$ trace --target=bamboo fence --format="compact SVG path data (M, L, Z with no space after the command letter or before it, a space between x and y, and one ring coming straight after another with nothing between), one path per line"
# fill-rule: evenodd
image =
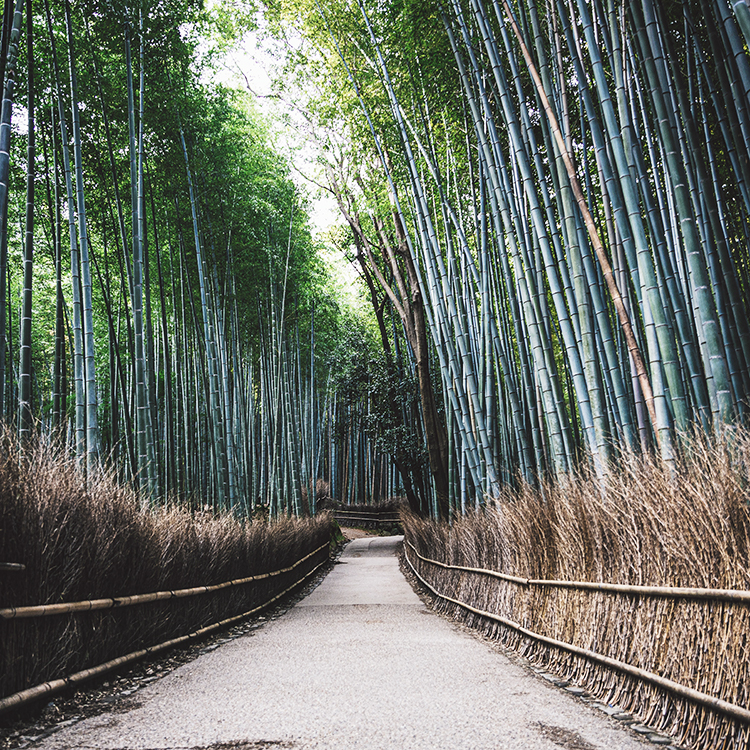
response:
M746 635L750 618L750 591L720 589L612 584L597 582L526 578L479 567L445 563L421 553L407 536L404 557L417 578L437 599L436 608L460 618L546 669L582 686L596 698L638 715L646 724L675 738L676 743L695 748L746 748L750 740L750 696L748 692ZM497 586L489 585L488 578L496 580Z
M183 598L222 590L231 587L235 587L281 575L292 571L327 547L330 542L326 542L290 566L277 570L211 585L167 591L161 591L138 595L51 604L4 608L0 610L0 618L6 620L37 617L77 612L118 608L168 599Z
M0 571L10 572L11 571L16 571L20 572L25 570L25 565L18 563L0 562Z
M640 596L661 597L679 599L704 599L714 601L726 601L750 603L750 591L693 587L654 586L617 584L601 582L556 580L552 579L533 579L510 575L489 569L449 564L421 555L411 542L406 542L421 560L435 566L450 570L464 571L491 577L525 586L543 586L635 595Z
M0 699L0 713L19 707L45 696L49 696L115 669L143 658L203 637L221 628L234 624L267 608L307 580L328 562L328 554L324 559L289 585L269 599L247 611L200 628L188 634L167 640L156 645L137 650L95 666L77 672L66 677L45 682ZM103 609L119 608L162 600L190 597L279 576L291 572L330 546L328 541L289 566L273 571L217 584L173 591L164 591L141 595L46 605L1 609L0 618L7 620L25 618L33 618Z

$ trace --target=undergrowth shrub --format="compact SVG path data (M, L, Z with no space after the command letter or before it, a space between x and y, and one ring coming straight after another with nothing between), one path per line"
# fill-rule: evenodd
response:
M84 480L73 461L55 457L50 449L39 444L21 457L6 441L0 454L0 561L26 564L23 572L0 572L0 608L115 597L215 584L287 567L330 540L333 526L330 517L245 522L228 515L193 514L176 507L142 512L132 491L101 472ZM290 573L212 593L109 610L0 621L0 697L96 665L116 657L191 632L264 603L328 557L327 547Z
M750 589L750 434L731 430L722 439L690 436L673 468L649 456L625 456L603 481L584 473L536 488L524 484L517 492L506 491L491 507L445 525L406 515L403 520L406 538L424 556L452 564L489 569L525 578L570 581L582 580L637 585ZM603 654L744 707L750 706L750 605L715 601L659 598L550 587L523 586L480 575L443 569L419 561L406 546L416 570L441 593L511 620L532 631ZM636 712L647 723L675 736L680 743L703 748L748 747L750 728L563 651L551 649L510 629L438 599L436 605L526 655L540 666L581 684L602 700Z

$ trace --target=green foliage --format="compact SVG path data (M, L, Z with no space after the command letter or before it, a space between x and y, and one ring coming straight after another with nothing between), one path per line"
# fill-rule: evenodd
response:
M362 421L363 428L372 438L377 450L392 457L411 471L420 472L427 462L424 440L418 426L419 389L416 379L408 369L389 360L373 333L364 326L355 322L349 328L330 360L332 387L342 403L357 412Z
M451 435L453 507L499 492L498 475L513 483L518 467L527 480L570 471L583 459L604 475L621 449L656 447L669 463L679 434L694 422L705 428L746 420L750 377L750 331L747 327L749 172L744 153L750 119L750 60L738 20L725 2L633 2L618 13L612 5L584 2L545 4L532 0L510 3L512 14L499 3L459 0L442 3L395 0L387 3L311 0L274 5L266 12L280 35L291 22L306 40L288 59L292 69L305 59L310 94L306 105L344 203L377 251L367 262L375 279L374 306L397 274L368 218L374 215L391 231L394 212L408 237L399 248L402 269L407 255L420 276L395 296L422 295Z
M203 33L221 50L230 49L242 40L248 30L257 29L257 21L258 5L252 0L222 0L213 4L207 14L207 18L202 28Z
M305 471L315 471L314 442L323 438L312 417L327 379L326 356L335 344L341 324L341 308L309 223L307 198L292 181L290 163L274 148L275 126L249 94L208 83L217 55L237 43L255 15L253 4L214 6L208 12L195 0L135 8L86 0L72 8L72 42L75 53L86 215L92 264L96 382L82 391L97 403L102 455L109 457L121 477L149 487L145 503L178 493L212 506L218 499L246 511L263 493L260 448L243 444L261 419L258 384L268 365L270 332L297 364L293 391L309 400L284 411L286 441L301 440L302 410L312 421L305 455L290 453L290 460L305 461ZM63 0L51 0L49 20L43 4L34 4L37 123L36 245L33 329L33 408L40 432L69 431L76 408L72 363L71 253L56 94L66 119L70 121L69 59ZM9 366L18 357L17 312L21 291L22 222L26 151L23 86L19 84L12 147L8 282L6 300ZM15 366L6 368L6 422L13 422L17 399ZM57 317L55 259L58 248L62 258L62 317ZM134 287L136 257L143 255L142 309ZM53 33L60 84L56 86L48 19ZM136 368L139 336L143 336L143 365ZM55 330L61 326L65 350L56 349ZM61 425L51 406L63 397ZM73 242L83 217L74 217ZM21 54L20 76L22 84L26 61ZM272 310L283 316L270 323Z

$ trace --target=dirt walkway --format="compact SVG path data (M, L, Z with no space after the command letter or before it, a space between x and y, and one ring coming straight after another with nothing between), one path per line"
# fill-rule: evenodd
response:
M204 655L137 692L137 701L122 712L95 717L63 729L35 746L47 750L67 748L196 750L202 748L249 750L259 748L297 748L385 750L438 749L515 750L633 750L653 747L617 722L508 660L503 654L429 611L408 585L399 570L395 553L400 537L367 537L350 542L335 568L315 591L281 618Z

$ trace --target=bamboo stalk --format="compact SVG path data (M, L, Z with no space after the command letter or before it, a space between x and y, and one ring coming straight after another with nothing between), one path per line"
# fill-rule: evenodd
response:
M23 265L24 269L19 378L19 437L22 442L28 440L31 435L33 427L32 392L32 304L34 253L34 208L36 169L35 165L36 153L33 38L32 7L31 0L27 0L26 10L27 18L26 32L27 54L27 130L28 134L27 151L27 168L25 238L23 250Z
M598 260L626 340L629 352L634 362L656 440L661 441L658 429L652 388L641 352L633 331L628 312L618 287L600 237L579 182L576 170L556 116L545 91L541 79L507 0L501 0L505 13L517 39L541 101L569 177L572 189Z
M72 113L72 129L75 182L75 206L77 211L78 241L76 256L81 294L81 329L82 393L85 403L76 407L84 411L81 428L85 428L85 437L84 441L86 462L89 472L94 469L99 457L99 440L97 420L97 409L98 401L96 388L94 330L93 323L93 304L90 265L89 241L83 175L82 151L77 83L77 65L73 40L73 28L69 0L65 0L65 23L67 32L70 92L70 106Z
M0 571L23 571L27 568L24 564L16 563L0 562Z

